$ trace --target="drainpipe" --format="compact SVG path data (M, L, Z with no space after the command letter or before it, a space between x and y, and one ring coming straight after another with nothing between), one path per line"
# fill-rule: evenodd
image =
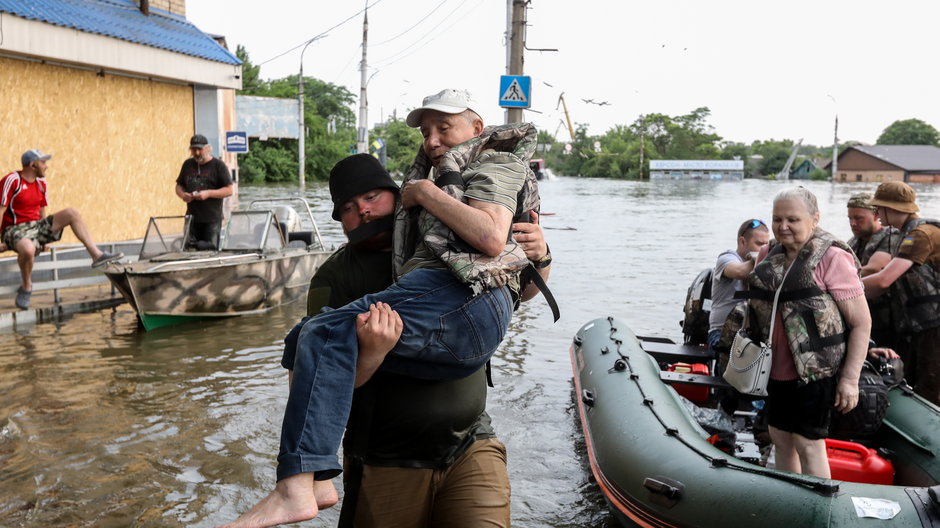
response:
M140 0L140 11L145 15L149 15L149 0Z

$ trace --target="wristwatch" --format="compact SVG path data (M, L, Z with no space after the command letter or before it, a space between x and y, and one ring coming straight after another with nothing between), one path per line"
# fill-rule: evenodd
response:
M536 269L542 269L548 267L552 262L552 257L548 245L546 244L547 253L541 258L535 261L531 261L533 265Z

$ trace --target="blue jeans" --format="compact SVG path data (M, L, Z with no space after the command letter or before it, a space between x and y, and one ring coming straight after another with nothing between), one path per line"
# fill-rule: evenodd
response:
M507 288L494 289L475 296L468 285L459 282L449 270L420 269L410 272L384 291L368 295L341 308L325 312L303 322L298 336L293 379L283 421L277 472L277 480L300 473L313 472L315 480L327 480L342 472L337 454L349 414L355 380L358 346L355 321L357 314L367 312L371 304L385 302L398 312L405 324L400 340L383 362L381 370L425 379L442 380L463 378L481 368L495 351L507 331L512 309L512 302Z
M708 332L706 341L708 350L716 360L716 367L713 375L717 376L721 376L724 366L720 361L718 353L714 348L714 347L720 340L722 329L715 329Z

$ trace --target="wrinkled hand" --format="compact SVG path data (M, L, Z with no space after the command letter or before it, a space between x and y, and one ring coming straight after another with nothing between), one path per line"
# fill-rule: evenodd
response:
M868 350L868 356L871 358L878 358L893 359L901 357L893 350L889 348L878 347L876 348L872 348Z
M429 187L437 188L432 180L424 179L405 182L401 190L401 200L402 206L406 209L417 206L421 206L421 198L427 194Z
M512 224L513 239L523 248L528 259L532 261L536 261L542 259L549 252L545 242L543 230L539 224L539 214L531 210L530 215L532 223L522 222Z
M358 314L356 321L356 330L359 343L359 361L380 363L384 358L396 345L401 335L403 328L403 323L398 313L385 303L378 303L370 306L369 312Z
M858 403L859 397L858 380L852 381L844 378L840 378L837 384L834 407L844 415L854 409Z

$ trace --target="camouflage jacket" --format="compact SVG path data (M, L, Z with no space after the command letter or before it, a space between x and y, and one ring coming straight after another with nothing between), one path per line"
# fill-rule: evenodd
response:
M801 249L786 277L780 296L777 311L781 314L788 345L798 374L804 383L832 377L840 371L846 352L846 326L838 306L831 296L818 287L813 277L814 270L830 247L835 246L851 253L851 249L828 232L817 228L814 234ZM787 269L787 257L782 245L775 244L766 256L747 277L749 288L747 295L756 315L761 341L767 342L772 328L771 316L774 295Z
M864 241L864 246L857 237L852 237L847 243L856 255L863 267L867 264L873 254L878 251L893 254L896 250L900 241L899 231L895 228L891 226L885 226L880 231L873 233L871 237Z
M936 270L931 264L914 264L897 280L893 283L889 291L892 310L897 316L899 331L906 334L918 333L940 326L940 270ZM905 238L917 227L928 223L940 229L940 221L922 218L912 218L901 231L901 240Z
M423 242L462 282L470 284L476 293L508 284L518 285L519 272L530 264L523 250L512 238L511 233L506 233L507 241L500 255L493 257L482 254L464 241L442 222L420 208L403 209L400 202L396 206L394 240L394 272L398 277L405 263L411 258L418 244ZM529 221L529 211L537 211L540 206L537 179L528 164L537 143L537 130L533 125L517 123L486 128L481 135L451 149L442 157L435 183L450 196L465 203L464 190L471 175L486 171L504 171L525 174L523 186L518 195L514 221ZM412 180L429 178L430 162L421 149L402 186Z
M900 242L900 232L892 226L886 226L863 242L853 236L847 243L856 255L862 266L866 265L874 253L879 251L894 255ZM889 300L890 294L886 293L876 298L867 300L872 317L872 328L873 334L877 331L889 331L895 328L894 318Z

